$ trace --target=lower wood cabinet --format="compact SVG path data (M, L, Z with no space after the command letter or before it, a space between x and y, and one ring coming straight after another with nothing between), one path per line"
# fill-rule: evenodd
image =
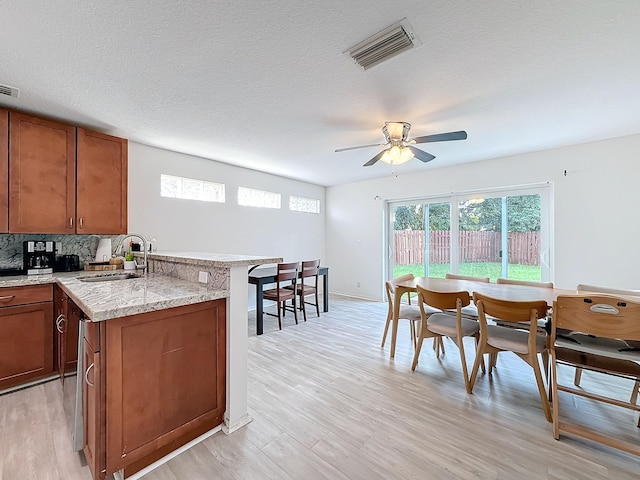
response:
M83 340L83 363L84 367L83 380L83 394L84 446L83 451L94 480L104 479L106 475L104 465L104 435L105 431L104 398L105 389L103 383L100 349L98 324L87 322L85 326L85 334Z
M87 324L84 345L85 383L84 417L85 421L85 455L96 480L123 469L128 476L209 430L221 424L226 406L226 327L225 300L217 300Z
M73 303L62 289L56 285L54 289L55 328L54 335L56 336L55 347L55 364L58 374L64 384L64 375L76 371L78 356L78 339L80 315L80 309Z
M53 360L53 318L52 285L38 285L9 288L0 288L0 347L0 390L12 387L53 374L54 369Z

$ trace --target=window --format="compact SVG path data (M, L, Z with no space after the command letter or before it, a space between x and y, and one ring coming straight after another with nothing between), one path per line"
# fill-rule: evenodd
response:
M302 197L294 196L290 196L289 203L289 209L292 211L296 211L308 213L320 213L320 200Z
M498 276L519 280L540 281L551 281L550 259L552 240L550 230L550 203L549 186L534 186L500 191L479 192L471 194L457 194L444 197L419 199L414 201L389 203L388 241L389 251L393 252L389 265L389 277L412 273L416 276L443 277L449 272L481 277L488 277L494 282Z
M281 208L281 195L278 193L270 192L242 187L238 187L238 204L242 206L248 206L277 209Z
M161 196L165 197L203 201L225 203L225 185L206 181L161 174Z

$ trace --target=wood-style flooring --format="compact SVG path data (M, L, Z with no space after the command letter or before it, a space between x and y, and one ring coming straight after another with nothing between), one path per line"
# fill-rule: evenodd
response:
M460 369L458 351L453 342L445 341L446 354L438 361L430 343L424 347L415 373L410 368L413 353L407 322L401 323L395 360L389 358L389 338L384 349L380 348L387 304L331 296L331 311L317 318L312 313L305 324L294 325L292 315L288 312L282 332L277 330L277 319L265 316L265 334L257 338L253 314L249 320L249 407L253 422L229 436L219 432L142 477L146 480L252 479L468 479L640 479L640 458L575 437L562 436L560 442L553 439L551 425L544 418L531 368L512 354L501 354L493 377L480 376L472 395L466 394ZM70 413L58 382L51 382L0 397L0 480L47 479L92 479L80 455L72 453L69 426ZM589 400L562 396L561 415L589 421L640 443L640 431L632 412L593 404ZM582 386L629 397L631 382L584 372ZM473 363L473 345L468 344L468 364ZM563 371L564 380L571 382L572 370Z

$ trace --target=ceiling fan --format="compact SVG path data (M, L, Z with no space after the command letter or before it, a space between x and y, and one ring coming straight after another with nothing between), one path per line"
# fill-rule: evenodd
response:
M386 147L383 151L379 153L362 166L371 166L380 160L391 165L398 165L404 163L414 157L425 163L433 160L435 156L413 146L415 144L466 139L468 134L464 131L460 131L436 134L412 138L408 138L408 133L412 124L405 122L386 122L382 130L385 136L387 142L383 144L375 144L365 145L336 149L335 152L339 152L363 148L376 147Z

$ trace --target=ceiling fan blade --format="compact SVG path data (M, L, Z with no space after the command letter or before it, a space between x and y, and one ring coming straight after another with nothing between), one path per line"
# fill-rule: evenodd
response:
M382 157L386 150L383 150L378 154L362 166L370 166L374 164L379 161L381 157Z
M346 151L358 149L373 147L381 147L387 145L385 144L368 144L370 145L365 145L349 147L341 148L335 150L336 153Z
M467 138L467 134L466 131L458 131L452 132L416 137L414 139L415 143L424 143L446 141L459 140L463 140Z
M414 157L423 162L426 163L434 159L436 157L435 156L427 152L421 150L417 148L410 145L407 147L411 150L414 155Z

